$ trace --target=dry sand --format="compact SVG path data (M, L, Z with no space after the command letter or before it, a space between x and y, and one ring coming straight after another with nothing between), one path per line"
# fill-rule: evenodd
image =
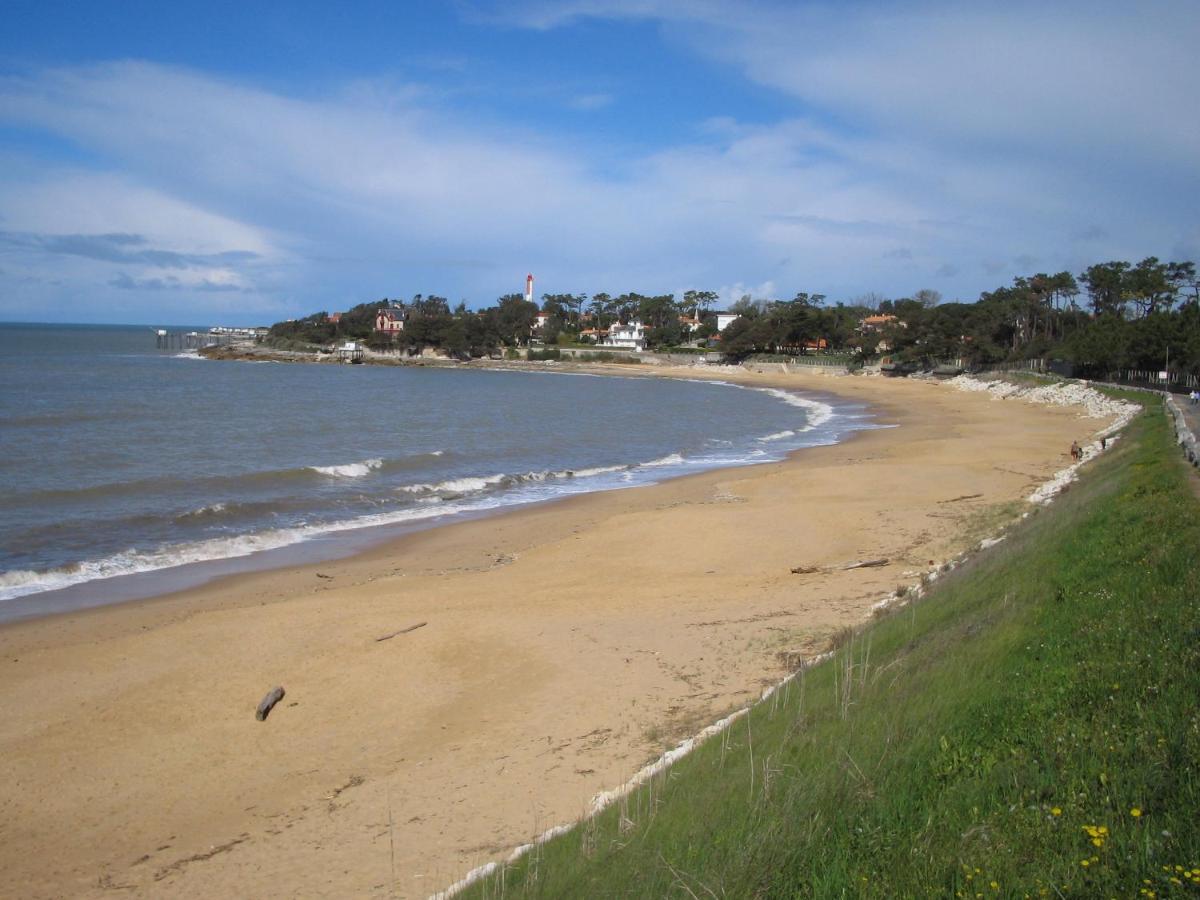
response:
M866 432L839 446L806 450L784 463L706 473L647 488L587 496L423 532L350 560L233 577L169 597L15 624L0 631L0 897L165 896L175 897L426 896L552 825L578 818L595 792L616 786L673 742L746 702L782 675L780 650L821 651L832 632L866 618L874 601L975 541L1018 511L1034 486L1068 463L1066 450L1103 424L1069 409L1037 407L905 380L745 375L746 380L870 400L896 428ZM830 574L792 575L795 565L831 565L866 557L889 557L891 565ZM253 717L259 699L277 683L288 693L264 724ZM423 621L425 626L382 642L376 639Z

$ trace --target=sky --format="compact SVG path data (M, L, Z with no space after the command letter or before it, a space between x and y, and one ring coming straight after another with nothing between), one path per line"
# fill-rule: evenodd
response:
M927 288L966 302L1021 275L1081 269L1111 259L1200 260L1200 106L1194 55L1200 42L1200 2L1141 2L775 2L771 0L433 0L334 4L310 2L7 2L0 37L0 321L262 324L389 297L438 294L476 309L523 288L526 272L535 274L537 294L717 291L723 300L789 298L802 290L849 302L869 294L897 298Z

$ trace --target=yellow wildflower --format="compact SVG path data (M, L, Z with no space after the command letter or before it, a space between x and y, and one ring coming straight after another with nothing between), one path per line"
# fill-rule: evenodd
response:
M1142 814L1142 810L1137 807L1133 807L1130 811L1130 815L1135 818L1139 818Z

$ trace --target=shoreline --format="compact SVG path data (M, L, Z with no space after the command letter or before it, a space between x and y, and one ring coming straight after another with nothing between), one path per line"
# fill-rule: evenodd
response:
M699 473L637 490L592 494L410 535L349 560L314 566L240 576L169 597L14 624L0 631L10 682L0 695L9 719L0 732L6 774L35 796L7 797L2 806L26 837L3 852L9 877L39 881L31 847L65 840L72 852L41 875L47 893L82 892L107 876L141 894L163 881L183 897L237 886L260 895L287 893L277 875L331 893L426 896L555 823L576 819L592 795L622 783L646 761L779 679L781 652L815 655L833 631L869 616L871 604L1005 517L1040 483L1061 469L1069 441L1098 429L1073 410L1002 404L930 384L746 375L754 381L869 398L905 428L864 432L783 462ZM871 555L888 556L885 568L792 575L798 564L829 565ZM87 827L66 830L83 808L95 822L126 823L118 846L108 846ZM266 724L252 721L253 703L276 682L289 694ZM427 626L380 644L379 636L422 621ZM396 843L396 882L386 871L389 837ZM52 773L37 765L56 749L64 759ZM100 759L71 747L85 737ZM102 713L95 721L79 714L92 705ZM244 772L247 759L258 759L261 771ZM228 843L228 852L190 861Z
M274 532L249 532L235 536L240 540L268 539L264 548L162 564L116 574L92 575L58 586L0 598L0 629L19 622L167 596L231 577L349 559L418 532L448 527L460 522L503 515L580 496L651 486L712 471L727 471L784 461L824 443L817 443L789 450L774 459L702 462L693 470L656 476L645 471L669 460L625 464L622 468L645 479L631 484L599 484L578 490L566 489L558 496L527 498L513 492L494 506L469 504L485 498L467 497L465 509L426 510L427 515L397 515L394 521L367 521L378 516L330 522L296 530L298 536L273 545ZM486 360L470 367L450 361L433 366L461 371L488 371L545 375L632 378L667 378L777 393L779 402L824 410L824 417L798 431L817 429L830 416L845 416L849 407L837 410L837 395L806 388L802 396L739 378L740 368L713 373L705 368L647 366L647 371L636 373L604 364L503 361L497 366ZM867 403L857 403L868 410L869 425L843 424L834 431L833 443L848 441L859 431L888 426ZM252 351L234 348L233 355L217 357L237 361L275 361L276 351ZM109 558L76 563L79 569L107 564ZM390 362L384 359L382 365L422 366L422 361ZM193 544L177 544L174 551L185 556L193 549ZM292 361L322 365L329 360L299 358ZM572 474L565 464L557 475ZM228 353L230 348L209 348ZM700 461L688 459L689 467Z

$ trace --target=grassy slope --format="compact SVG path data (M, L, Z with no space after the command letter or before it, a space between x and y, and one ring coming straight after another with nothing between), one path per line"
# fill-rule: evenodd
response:
M1161 415L1141 415L1117 446L1049 509L1030 517L992 552L957 571L925 599L888 615L845 642L834 660L800 675L789 687L635 795L472 890L483 896L817 896L984 896L1200 896L1200 561L1200 515Z

